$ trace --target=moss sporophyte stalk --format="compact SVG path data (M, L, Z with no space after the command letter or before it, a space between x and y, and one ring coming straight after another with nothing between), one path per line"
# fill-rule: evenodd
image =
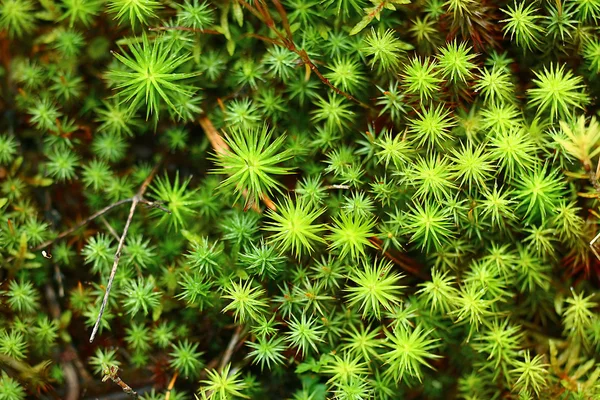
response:
M498 399L587 400L600 398L600 231L600 118L600 0L0 0L0 400L134 397L148 400L215 399L355 400L364 399Z

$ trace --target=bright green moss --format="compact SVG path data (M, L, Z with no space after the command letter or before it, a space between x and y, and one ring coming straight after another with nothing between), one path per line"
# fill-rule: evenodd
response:
M0 331L0 399L68 398L74 368L83 394L112 398L127 384L136 392L152 381L154 390L140 394L143 399L289 399L594 399L600 397L598 358L600 326L597 278L600 250L597 238L600 148L598 117L600 50L597 28L600 6L597 0L552 2L449 0L229 0L106 0L69 0L53 1L0 0Z

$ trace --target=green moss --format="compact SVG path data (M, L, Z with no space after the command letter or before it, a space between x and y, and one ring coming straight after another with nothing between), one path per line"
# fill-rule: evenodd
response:
M177 0L169 3L152 0L0 0L0 303L0 400L43 396L68 397L73 367L83 393L104 398L124 389L118 379L139 391L150 380L156 387L142 398L240 399L594 399L600 397L598 290L600 251L597 247L600 135L598 124L600 89L599 1L591 0L553 2L450 0Z

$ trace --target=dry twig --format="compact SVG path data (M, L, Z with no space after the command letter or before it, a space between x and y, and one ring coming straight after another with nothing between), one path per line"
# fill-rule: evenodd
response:
M100 219L100 220L104 225L113 237L118 241L120 240L120 238L116 231L114 229L110 224L104 217L105 216L102 216L98 218Z
M214 126L209 118L204 114L198 121L201 126L205 132L210 143L214 151L218 155L223 154L231 149L229 147L221 135ZM266 206L276 212L276 207L274 203L266 196L261 196L262 199ZM262 212L256 203L252 202L247 205L258 213ZM243 192L244 197L247 197L247 193Z
M389 251L383 249L381 239L376 237L372 237L368 239L377 249L381 251L384 256L410 274L418 277L424 280L430 279L427 275L423 273L421 269L420 269L414 265L414 261L410 258L402 254L395 256Z
M104 376L102 380L104 383L109 379L111 380L122 388L123 392L135 399L138 399L138 394L118 376L118 368L114 366L110 366L107 370L104 371Z
M109 297L113 282L115 277L127 234L133 218L137 205L140 203L148 204L154 207L156 203L147 201L143 197L150 183L158 170L159 164L156 165L142 184L136 194L131 200L131 205L127 220L118 244L113 263L109 279L98 316L94 325L90 339L90 343L93 342L97 332Z
M171 391L173 390L174 386L178 376L178 372L175 372L175 373L170 381L165 394L165 400L170 400Z
M263 38L270 42L282 46L298 55L303 64L315 74L324 84L338 94L366 109L370 109L371 107L353 96L336 87L323 75L304 49L298 49L293 41L293 37L286 12L279 0L271 0L281 18L283 26L285 31L285 35L278 30L267 6L263 4L265 0L259 0L254 2L254 6L243 0L235 0L242 6L253 14L269 27L274 34L278 37L278 41L268 38ZM262 36L252 35L262 39Z
M242 335L242 326L238 326L235 331L231 338L227 348L224 353L221 361L219 367L220 371L229 363L234 352L240 340L240 336Z

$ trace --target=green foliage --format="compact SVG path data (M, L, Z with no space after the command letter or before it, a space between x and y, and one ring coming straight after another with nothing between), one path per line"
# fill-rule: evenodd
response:
M484 97L485 103L498 104L514 102L514 84L511 79L511 76L505 70L494 65L491 69L487 68L483 69L479 78L475 86L475 90L479 91Z
M425 331L420 324L413 329L409 329L399 328L392 332L386 331L386 336L387 340L385 344L390 350L382 355L389 365L386 371L389 374L397 381L403 380L407 377L414 377L421 381L422 379L422 368L427 367L432 368L427 359L435 359L441 357L431 352L439 346L439 343L434 339L429 338L431 331Z
M357 259L361 255L365 256L365 247L373 246L369 240L373 234L371 229L375 226L375 222L370 218L355 212L351 213L341 212L338 218L333 218L334 225L331 228L331 235L327 236L330 242L330 248L339 251L340 257L343 258L349 254L353 259Z
M434 249L438 250L453 236L451 218L450 220L449 209L432 202L427 201L422 205L417 203L412 206L408 215L406 226L404 227L406 234L410 235L410 241L420 248L428 250Z
M546 369L547 365L543 363L541 355L537 355L532 359L529 351L524 352L524 359L516 362L516 365L512 372L513 373L519 376L519 377L515 383L515 390L521 392L528 390L532 390L538 396L543 387L547 385L545 377L547 373Z
M73 366L92 397L111 397L126 384L141 392L144 381L156 387L140 396L152 400L268 398L287 399L596 399L600 394L597 351L600 347L598 210L600 61L600 3L596 0L556 2L447 0L257 0L160 2L156 0L0 0L0 367L0 399L71 398ZM98 318L96 337L89 339Z
M152 188L154 198L168 206L169 214L162 214L159 223L166 223L169 229L173 228L177 230L185 226L190 217L196 212L192 207L196 204L195 195L195 191L188 189L190 178L180 182L178 172L173 183L167 175L157 178Z
M14 311L19 313L28 314L34 313L38 307L39 295L31 282L27 281L22 281L12 280L10 283L7 291L3 293L10 308Z
M376 31L372 29L371 33L365 37L364 44L362 50L366 57L371 57L369 62L371 67L377 66L380 71L392 71L398 68L400 64L401 51L402 52L411 48L398 39L394 34L393 30L389 29L384 31Z
M464 188L465 182L470 193L474 184L479 188L484 188L491 177L494 170L490 160L492 155L488 152L484 146L474 147L470 144L457 149L453 154L452 162L454 161L456 178Z
M177 345L173 344L171 353L169 353L171 358L170 363L171 366L185 377L196 378L203 367L203 363L200 358L202 353L197 350L199 343L189 343L187 339L182 342L180 341Z
M75 176L75 168L78 163L77 155L70 150L65 148L55 148L53 152L48 155L49 161L47 165L48 174L52 177L56 178L59 181L72 180Z
M255 129L244 130L240 129L231 131L226 137L225 143L231 148L217 154L216 163L219 168L213 172L229 176L221 184L221 189L236 192L236 202L242 195L246 195L246 204L256 204L266 195L273 195L275 191L280 191L280 183L275 180L273 176L288 174L290 169L277 165L293 157L291 152L281 149L285 140L285 136L280 136L271 142L272 133L267 126L263 126Z
M303 313L299 321L294 315L288 323L288 327L289 331L286 338L290 345L291 346L297 349L297 353L300 352L304 358L310 349L317 351L317 343L323 340L322 336L324 332L317 324L315 319L308 317Z
M213 23L214 19L213 11L206 2L198 2L198 0L194 0L190 2L186 0L181 6L180 4L177 14L177 19L178 23L187 28L200 29Z
M264 337L258 337L256 342L247 343L248 347L253 351L248 352L248 357L252 358L254 364L260 364L262 371L265 366L269 369L276 365L283 364L285 358L282 354L286 349L283 339L275 336L270 338Z
M160 305L160 292L156 291L155 280L151 277L147 279L139 278L136 280L131 279L126 284L122 290L124 297L123 305L128 314L136 315L139 311L143 311L144 315L149 313L147 312L156 310Z
M420 285L424 287L418 291L424 299L425 302L430 304L432 311L440 310L440 312L446 314L453 310L456 306L456 301L458 297L458 290L453 286L454 277L448 274L448 272L442 273L438 269L432 270L432 279Z
M21 360L25 358L27 353L27 343L24 336L21 332L17 332L12 329L10 333L4 330L0 331L0 353L13 359L17 360Z
M156 17L156 13L160 7L160 2L153 0L109 0L107 10L111 13L116 14L114 18L119 20L120 24L127 20L134 29L137 22L142 25L148 25L148 19Z
M404 287L397 284L401 276L391 272L392 264L380 262L375 265L366 264L363 271L357 270L348 278L356 285L345 289L348 293L347 297L349 305L352 306L359 304L363 317L371 315L378 319L381 319L381 308L391 312L393 306L397 305L400 291Z
M239 371L232 371L230 374L231 364L227 364L220 372L216 370L207 370L207 379L201 382L204 386L202 387L201 392L204 396L208 391L211 399L220 400L226 400L233 397L246 398L249 397L242 392L247 388L247 383L240 379L240 375Z
M445 109L443 104L441 103L436 107L423 108L422 112L416 111L417 118L409 121L409 130L413 135L415 141L418 141L419 146L426 144L430 147L441 147L444 142L451 138L449 131L455 124L451 119L449 110Z
M354 112L350 110L350 105L342 96L331 94L329 94L327 101L322 97L318 97L315 106L316 106L312 120L318 122L325 122L326 129L347 129L352 123Z
M324 210L315 209L303 196L294 201L288 197L278 206L277 211L269 211L269 216L273 221L268 224L264 229L273 233L270 239L273 243L285 251L291 250L296 256L300 257L304 250L310 254L313 250L313 244L325 242L320 234L326 229L323 224L314 223Z
M120 102L127 103L129 112L135 112L143 106L146 106L146 120L151 113L154 118L155 126L158 122L158 115L163 101L175 115L182 116L176 104L183 98L191 98L195 91L194 87L180 82L194 76L194 73L176 72L178 68L189 60L190 56L185 54L173 57L171 47L159 40L155 40L151 43L147 36L143 34L141 43L132 43L129 48L131 55L127 56L116 53L114 55L124 68L110 70L106 77L119 93ZM146 0L142 1L136 0L122 2L127 6L137 4L149 5L159 4Z
M0 27L8 32L11 37L22 37L23 35L31 33L35 28L36 20L34 12L35 8L34 2L27 0L3 0L0 6Z
M543 222L547 217L553 214L555 209L563 195L564 187L564 183L558 175L558 171L554 170L549 172L547 166L539 166L531 172L522 175L520 181L516 183L516 187L515 198L519 200L519 209L528 221L538 220Z
M544 68L542 72L535 72L536 79L533 80L537 87L528 90L530 98L530 106L537 108L539 114L549 109L550 113L550 121L554 121L557 117L566 118L570 117L574 109L583 109L589 101L588 97L584 90L585 86L582 82L581 77L573 75L572 71L565 71L564 66L550 65L549 69Z
M511 39L513 39L517 45L528 49L538 44L540 40L540 35L543 31L538 21L540 18L539 13L539 9L535 9L533 4L526 6L526 2L515 2L513 7L509 7L503 11L507 14L508 18L502 21L506 23L504 28L506 33L510 34Z
M14 157L17 152L17 148L18 144L13 136L1 135L0 138L0 164L4 165L8 165L12 161Z
M2 371L2 374L0 378L0 395L2 399L9 400L22 400L26 398L25 391L21 385L14 379L7 375L6 371Z
M328 68L332 71L325 75L331 82L334 85L345 91L354 94L361 91L364 87L366 80L360 68L360 64L356 61L346 58L340 58L335 60L333 64Z
M231 282L226 294L222 297L232 301L223 309L223 313L232 309L234 317L242 323L246 322L248 320L257 320L259 316L264 312L267 305L265 301L261 298L265 294L264 290L258 287L253 287L253 280L248 280L244 283Z
M471 71L475 68L475 64L472 62L476 56L475 54L470 54L466 43L460 43L455 42L448 44L446 48L441 49L438 59L439 64L443 77L454 83L461 82L466 82L473 76Z
M98 348L94 356L90 357L89 364L93 367L95 375L102 375L105 370L111 367L120 367L121 363L116 357L116 350L111 350L107 349L105 350Z
M585 343L589 340L587 333L587 331L591 326L594 315L592 311L598 304L592 301L593 295L584 298L582 294L578 295L573 292L573 297L566 300L567 306L564 311L564 328L567 335Z
M419 59L421 58L412 58L409 64L405 65L404 71L402 75L406 91L411 94L418 95L421 101L422 102L430 100L439 89L440 85L443 81L439 75L439 71L437 68L437 63L429 58Z

